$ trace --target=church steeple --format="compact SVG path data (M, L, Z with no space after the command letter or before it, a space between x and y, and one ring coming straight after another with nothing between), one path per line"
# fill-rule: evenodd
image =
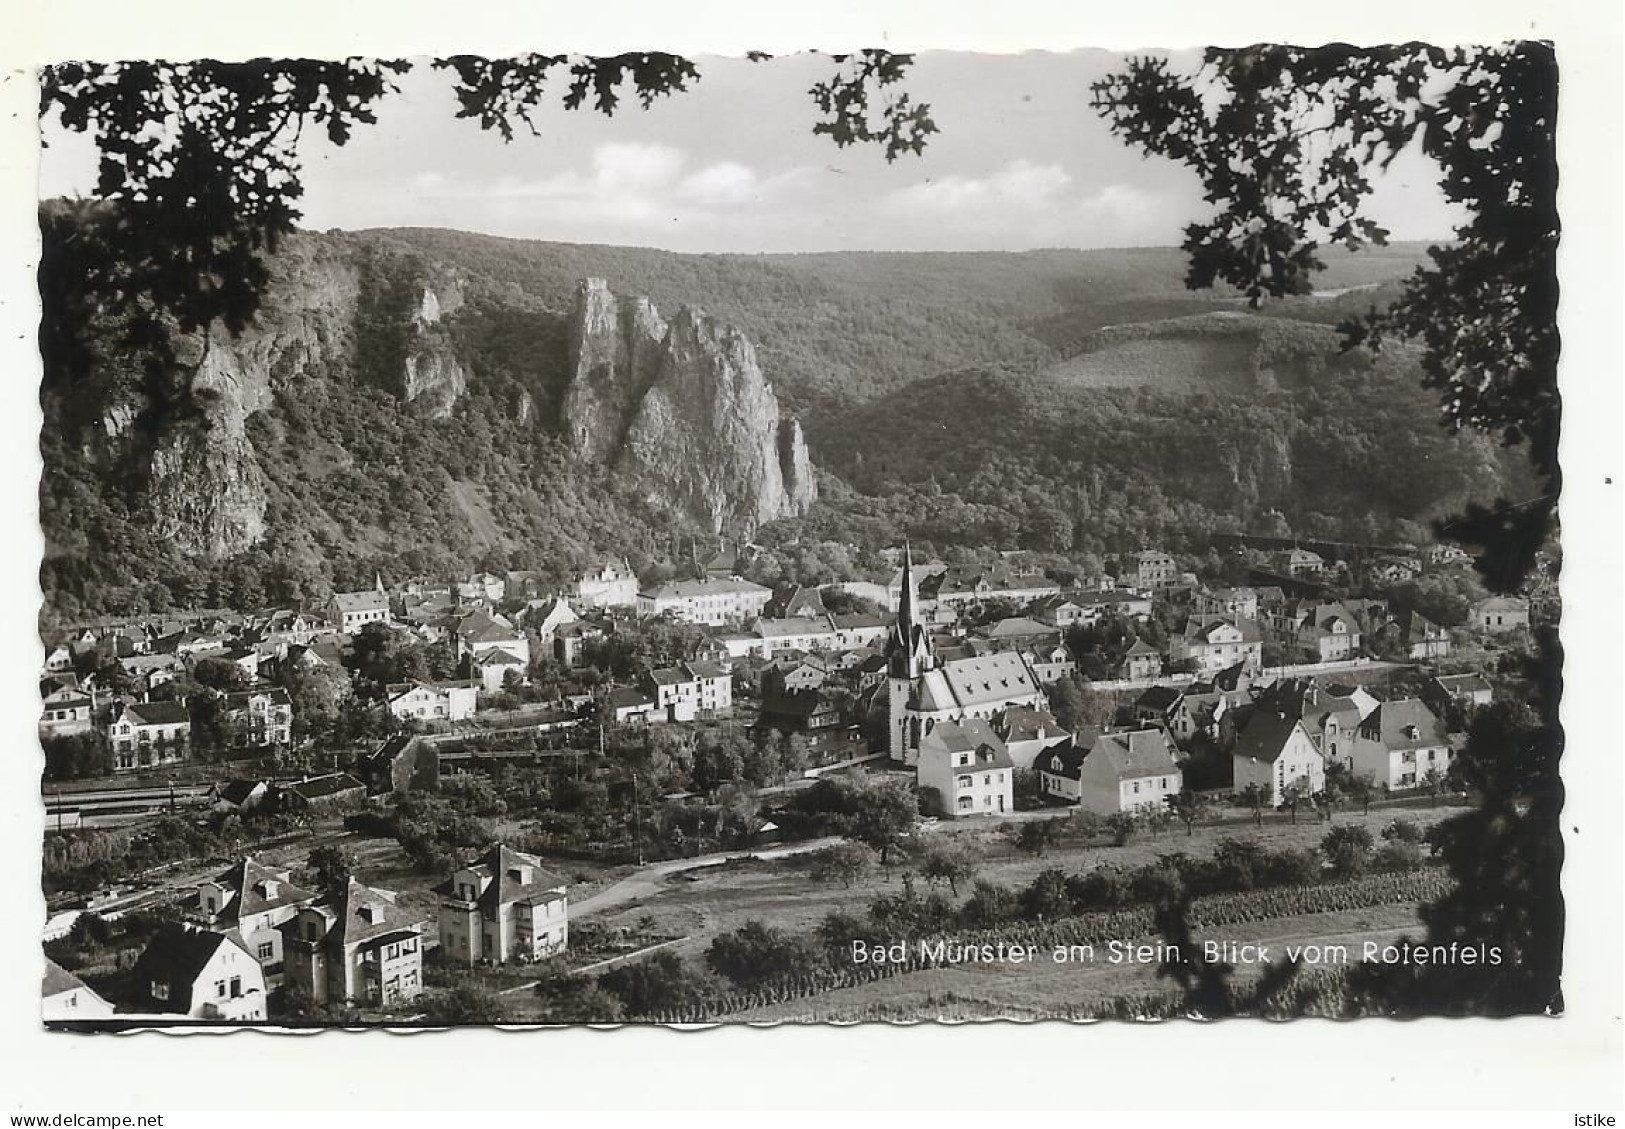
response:
M897 617L888 640L889 671L893 677L914 678L935 666L933 650L930 638L923 624L917 622L917 596L912 570L911 546L905 541Z

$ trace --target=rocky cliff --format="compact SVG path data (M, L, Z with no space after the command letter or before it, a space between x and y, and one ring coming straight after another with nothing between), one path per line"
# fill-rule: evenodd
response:
M562 425L579 457L606 462L635 483L652 503L676 508L720 531L748 533L764 522L805 513L817 497L816 479L799 422L782 414L777 397L763 375L752 345L738 330L686 306L668 324L646 298L619 299L601 279L587 279L578 288L569 334L569 382L563 398Z
M172 334L162 347L134 355L103 348L93 373L47 374L47 402L53 385L72 386L71 397L94 396L96 425L80 449L107 477L123 482L153 532L190 555L217 561L259 544L267 532L267 480L247 429L251 415L274 408L279 393L293 393L301 380L360 379L364 369L399 400L433 418L446 419L468 391L471 375L443 321L461 305L462 293L454 276L422 278L412 273L380 281L344 250L297 241L272 263L274 282L251 326L235 337L217 328L205 334ZM103 344L117 344L117 327L100 327Z

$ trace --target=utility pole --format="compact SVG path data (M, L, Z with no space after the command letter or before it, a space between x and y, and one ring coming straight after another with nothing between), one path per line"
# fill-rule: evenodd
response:
M644 861L643 842L641 832L641 820L639 808L637 790L638 782L636 772L632 772L632 778L633 792L632 801L638 856L638 866L643 867Z

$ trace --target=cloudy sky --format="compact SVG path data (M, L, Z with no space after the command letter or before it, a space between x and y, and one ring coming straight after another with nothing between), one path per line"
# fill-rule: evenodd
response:
M973 250L1178 244L1183 226L1207 213L1194 178L1177 165L1144 159L1115 140L1089 106L1089 85L1122 60L1105 52L1004 55L933 53L920 56L905 85L915 98L930 103L938 128L923 157L903 156L890 165L876 146L842 149L810 132L816 115L807 90L834 70L827 57L804 55L755 64L733 59L697 58L702 78L690 91L658 102L646 112L630 100L613 118L551 105L538 115L540 138L521 132L511 144L457 117L449 76L422 64L401 81L401 93L380 105L378 126L361 128L342 149L313 136L305 142L305 225L316 229L430 225L544 240L650 246L682 251ZM1432 171L1421 158L1400 161L1379 185L1374 210L1399 239L1447 236L1456 217L1438 196ZM42 166L43 195L87 192L93 183L94 154L83 140L52 133Z

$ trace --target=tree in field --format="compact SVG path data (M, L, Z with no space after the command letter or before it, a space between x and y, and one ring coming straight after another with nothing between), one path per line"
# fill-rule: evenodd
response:
M1024 915L1035 920L1051 921L1071 913L1072 904L1065 873L1057 868L1043 870L1021 894L1021 907Z
M1369 816L1370 806L1379 793L1371 773L1354 774L1350 773L1343 782L1343 790L1351 802L1360 805L1364 814Z
M627 1016L638 1016L680 1009L693 1003L703 995L707 986L706 981L688 968L679 957L668 951L662 951L640 960L625 964L601 974L597 986L617 999Z
M1105 829L1116 846L1125 846L1139 828L1141 821L1133 812L1116 812L1105 819Z
M833 884L837 882L847 889L869 876L874 866L874 857L869 848L860 843L850 842L836 845L814 853L810 858L809 874L816 881Z
M1041 857L1059 841L1065 818L1056 819L1029 820L1016 827L1012 836L1013 843L1018 850L1035 857Z
M1352 825L1333 827L1322 840L1321 851L1333 873L1340 877L1357 877L1365 871L1370 861L1373 847L1373 839L1369 831L1363 827Z
M343 848L335 844L324 844L313 849L308 855L305 866L316 889L323 892L343 889L354 872L350 858Z
M1552 523L1559 481L1557 359L1556 61L1551 44L1525 41L1485 47L1438 48L1419 43L1366 49L1273 45L1207 50L1195 73L1179 74L1166 59L1142 58L1093 85L1094 104L1114 133L1133 146L1188 166L1201 178L1216 214L1185 229L1190 287L1232 284L1253 300L1308 292L1322 263L1316 255L1321 244L1381 245L1388 234L1368 216L1373 175L1414 144L1440 166L1443 195L1469 213L1449 244L1434 247L1391 306L1343 326L1348 344L1378 348L1395 339L1420 342L1425 383L1439 391L1445 425L1491 432L1508 444L1525 444L1547 491L1530 502L1499 501L1443 523L1452 538L1484 546L1478 565L1492 589L1509 592L1527 575Z
M802 943L785 932L753 919L736 930L718 935L706 951L706 960L709 966L742 987L752 987L768 981L785 977L807 966L810 954Z
M1290 812L1292 824L1296 823L1299 808L1310 802L1312 792L1307 779L1301 778L1287 785L1282 794L1282 801L1280 806L1286 808Z
M954 843L933 843L927 850L921 862L921 873L930 883L947 882L952 894L957 897L959 884L970 881L974 876L978 867L979 860L974 848L968 844Z
M882 866L889 866L894 853L913 828L917 815L917 802L907 787L895 782L881 782L855 786L850 793L850 809L838 818L843 836L865 844L879 853Z
M1194 824L1206 814L1209 806L1208 796L1187 788L1177 794L1166 798L1169 812L1186 825L1188 838L1193 834Z
M1269 791L1256 783L1250 783L1237 794L1238 801L1252 811L1255 825L1261 826L1263 812L1268 805Z

